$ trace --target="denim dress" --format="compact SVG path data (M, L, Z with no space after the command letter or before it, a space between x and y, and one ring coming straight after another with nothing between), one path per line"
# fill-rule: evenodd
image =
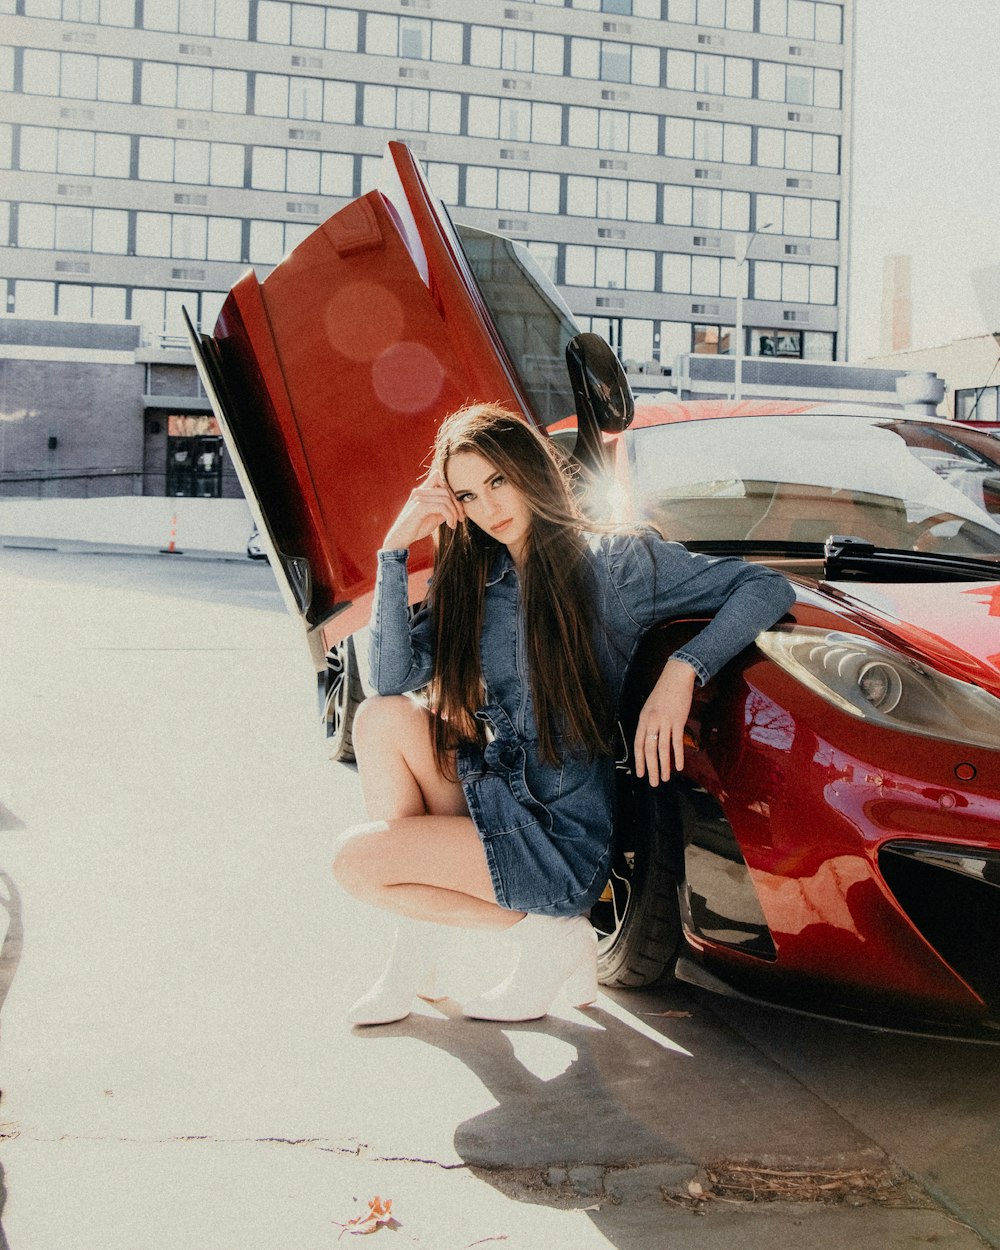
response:
M541 760L529 680L524 616L516 568L505 547L499 545L486 580L480 651L485 695L475 715L487 725L487 747L465 742L457 750L457 771L472 819L483 843L497 902L507 909L553 915L575 915L586 911L600 897L609 875L614 814L615 766L611 752L592 761L563 749L557 767ZM597 655L616 713L629 664L646 630L663 620L694 614L715 614L712 620L673 657L693 666L699 685L782 616L795 599L790 583L771 569L732 558L711 559L645 531L591 537L587 552L594 584ZM381 550L370 634L370 674L378 694L403 694L427 684L433 672L432 622L426 607L408 621L406 550Z

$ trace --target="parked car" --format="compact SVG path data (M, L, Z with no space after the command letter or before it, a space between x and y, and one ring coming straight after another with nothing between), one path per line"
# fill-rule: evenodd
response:
M267 553L264 549L258 528L255 525L247 541L247 545L246 549L248 558L254 560L267 560Z
M377 546L427 458L436 426L449 411L473 399L502 400L556 438L577 461L585 504L597 514L653 523L694 549L766 561L788 574L799 592L795 610L697 694L689 723L685 771L657 790L634 777L627 746L621 752L614 870L592 920L600 934L600 971L605 984L641 986L671 975L719 991L878 1026L1000 1040L1000 542L1000 477L991 439L948 423L885 409L862 411L803 404L656 405L635 411L620 366L602 340L580 333L555 291L524 249L498 236L452 224L405 147L391 144L383 185L336 214L259 283L251 272L232 289L212 336L192 336L200 367L291 608L303 620L335 755L349 754L351 709L364 692L355 637L368 618ZM633 666L622 711L623 744L664 659L702 622L664 621L648 635ZM432 553L429 542L411 554L411 601L423 596Z

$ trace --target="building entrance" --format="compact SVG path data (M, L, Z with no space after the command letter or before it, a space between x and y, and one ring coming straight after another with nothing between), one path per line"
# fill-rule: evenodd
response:
M168 422L167 441L166 495L178 497L220 498L222 494L223 443L215 418L208 416L185 416L171 415Z

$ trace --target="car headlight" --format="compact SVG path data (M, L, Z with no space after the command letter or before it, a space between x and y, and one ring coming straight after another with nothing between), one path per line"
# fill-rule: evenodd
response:
M997 750L1000 746L1000 700L976 686L945 675L869 638L811 627L797 626L768 630L757 639L757 646L773 661L827 701L854 717L897 730Z

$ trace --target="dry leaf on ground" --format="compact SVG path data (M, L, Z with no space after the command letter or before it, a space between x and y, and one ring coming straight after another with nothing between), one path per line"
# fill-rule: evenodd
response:
M401 1226L391 1213L392 1199L383 1199L377 1195L369 1201L369 1210L344 1223L333 1221L342 1228L337 1240L346 1232L363 1235L374 1233L381 1227L395 1229Z

